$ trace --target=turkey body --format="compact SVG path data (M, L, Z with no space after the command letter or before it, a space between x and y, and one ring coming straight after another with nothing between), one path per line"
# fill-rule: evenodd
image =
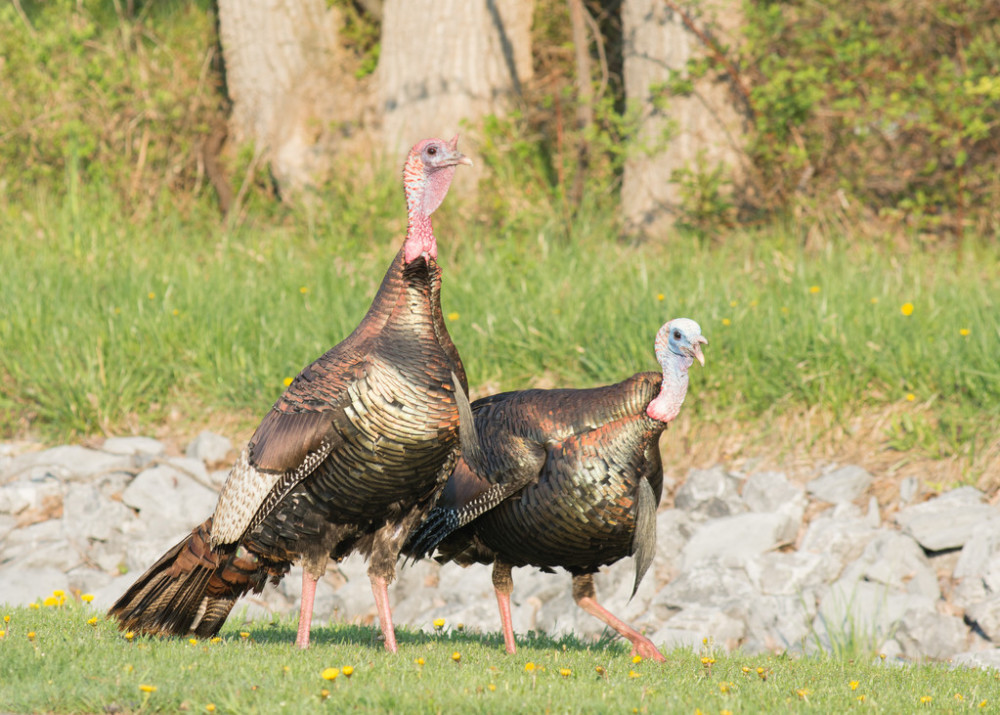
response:
M210 636L218 632L236 600L248 591L260 592L268 579L277 583L295 561L303 562L303 590L297 645L307 647L316 582L324 574L328 558L340 558L357 549L369 559L369 572L386 648L397 650L387 591L404 538L426 513L435 494L456 463L459 451L459 399L465 400L467 378L457 350L446 329L440 306L441 272L428 216L444 197L456 163L469 163L451 143L427 139L412 150L404 174L410 218L406 242L389 268L365 317L348 337L302 370L269 410L237 460L223 488L213 516L162 557L110 608L121 628L145 633Z

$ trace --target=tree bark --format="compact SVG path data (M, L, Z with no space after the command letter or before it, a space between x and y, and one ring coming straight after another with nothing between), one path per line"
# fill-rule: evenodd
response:
M661 0L625 0L623 6L625 92L629 102L639 102L642 109L639 142L654 147L662 143L662 134L669 128L670 136L665 148L650 155L633 156L625 164L622 192L622 210L626 232L657 235L669 230L677 218L682 199L679 186L671 178L679 168L707 173L720 164L727 167L735 184L742 183L745 158L742 150L745 118L730 81L734 79L720 70L714 70L694 82L694 92L689 96L670 96L665 110L656 108L653 93L658 85L669 80L671 70L685 72L689 59L714 54L684 21L693 22L697 28L713 28L720 47L738 40L737 30L743 18L737 0L696 0L682 4Z
M530 33L534 0L385 0L380 60L378 70L379 100L383 123L383 145L388 156L397 161L417 141L432 136L448 138L459 132L461 120L475 120L491 113L504 114L532 72Z
M372 94L353 77L352 59L337 39L342 20L339 12L322 0L218 0L221 43L225 62L227 87L232 102L231 135L238 144L252 140L267 161L283 197L292 196L324 175L343 138L354 134Z

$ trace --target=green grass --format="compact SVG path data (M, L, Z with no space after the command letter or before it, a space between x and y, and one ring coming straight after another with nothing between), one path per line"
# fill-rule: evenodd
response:
M254 624L242 636L236 627L226 627L219 642L136 638L129 641L102 617L89 626L90 609L74 606L38 609L20 608L3 610L11 618L0 641L0 710L16 712L98 712L205 711L209 703L219 712L300 712L311 709L411 712L723 712L841 712L861 706L883 712L992 712L1000 701L998 673L927 665L896 667L877 661L850 661L819 657L752 656L682 649L668 654L666 663L633 662L621 643L586 646L573 639L522 638L517 655L506 656L500 636L448 632L430 635L401 630L399 654L385 653L371 628L335 626L313 628L313 646L304 653L294 648L294 624ZM352 666L353 676L323 680L324 669ZM139 685L155 686L155 692L143 693Z
M985 242L969 245L962 261L948 251L897 253L891 247L832 239L821 251L806 251L790 234L735 233L714 247L689 237L633 245L615 239L615 224L605 211L582 212L568 229L558 220L535 217L532 230L496 229L465 217L447 203L436 222L445 281L442 305L474 386L519 389L545 375L549 384L583 386L617 381L639 370L655 369L651 340L662 321L683 315L697 320L710 340L705 370L695 369L685 411L701 422L760 420L817 409L843 422L866 410L905 409L885 430L888 445L937 457L956 455L971 460L1000 435L1000 250ZM282 381L348 334L361 318L405 232L402 198L394 175L324 195L312 211L286 212L251 207L244 223L227 230L205 206L183 214L167 204L150 220L130 223L98 190L72 187L64 201L39 192L30 205L0 205L0 261L6 278L0 282L0 430L10 433L25 427L49 438L152 429L172 411L195 423L212 411L239 412L254 422L282 390ZM908 317L900 309L907 302L915 307Z

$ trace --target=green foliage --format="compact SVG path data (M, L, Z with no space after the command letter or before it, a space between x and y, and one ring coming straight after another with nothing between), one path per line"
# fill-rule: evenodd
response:
M102 0L53 0L23 3L24 15L18 14L16 2L0 5L0 161L7 169L1 185L8 198L29 196L36 186L63 190L68 188L66 177L115 193L129 210L149 210L168 190L177 202L200 191L202 181L198 152L219 104L218 75L210 69L215 54L213 4L209 0L136 3L137 14L128 17L120 4Z
M557 640L535 634L521 638L516 655L505 654L499 634L480 635L448 630L432 634L397 629L399 654L386 654L372 628L314 623L312 646L304 652L294 647L295 625L284 621L225 627L218 642L136 637L129 641L98 613L77 605L3 610L11 621L0 624L3 680L0 684L0 709L13 712L298 712L316 710L426 713L455 712L595 713L600 712L774 712L829 713L869 707L881 712L983 712L997 707L998 680L995 671L927 665L896 667L875 660L716 653L711 647L670 651L666 663L634 662L623 644L588 645L570 637ZM322 677L330 667L338 671L333 680Z

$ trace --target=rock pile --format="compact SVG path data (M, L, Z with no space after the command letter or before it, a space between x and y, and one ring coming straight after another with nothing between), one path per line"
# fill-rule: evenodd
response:
M776 472L736 475L721 467L691 471L675 493L674 506L658 512L656 561L632 600L632 561L611 565L596 577L599 598L610 610L642 630L667 650L680 645L700 647L704 639L746 652L835 650L859 646L905 660L942 660L1000 668L1000 508L987 503L979 491L965 486L921 502L916 480L901 484L899 502L884 507L892 518L884 520L871 490L872 476L857 465L826 470L803 487ZM0 444L0 603L27 604L58 588L94 593L96 606L108 607L154 560L212 512L227 469L214 469L235 457L228 439L205 431L188 446L185 456L169 456L162 442L140 437L107 439L99 450L74 445L27 452L24 445ZM426 561L403 568L390 592L397 624L429 629L438 617L471 630L496 631L500 626L487 567L462 568ZM517 569L512 599L515 631L597 638L604 626L574 606L568 575ZM373 622L374 606L364 563L353 556L328 573L316 592L316 621ZM295 568L278 587L238 603L232 618L250 619L296 612L301 573Z

